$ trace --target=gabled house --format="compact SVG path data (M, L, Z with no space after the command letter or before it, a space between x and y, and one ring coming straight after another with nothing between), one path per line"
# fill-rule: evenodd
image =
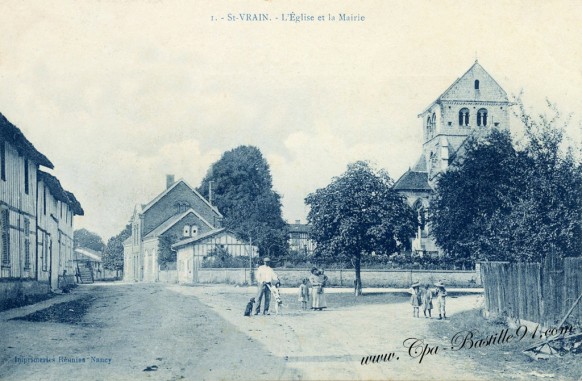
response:
M159 258L162 250L171 250L171 245L182 239L195 237L209 233L221 227L222 219L220 212L192 187L183 180L174 181L174 176L168 175L166 181L166 189L150 202L144 205L137 205L131 218L132 234L124 243L124 281L159 281Z
M439 174L446 170L453 161L462 157L468 136L487 133L492 128L509 129L509 109L512 104L509 100L506 92L476 60L471 67L423 111L418 116L421 120L423 135L423 143L421 155L416 164L401 176L394 185L394 189L404 195L410 204L418 212L418 232L412 243L413 252L422 253L437 253L439 249L430 234L430 223L428 219L428 211L430 207L430 200Z

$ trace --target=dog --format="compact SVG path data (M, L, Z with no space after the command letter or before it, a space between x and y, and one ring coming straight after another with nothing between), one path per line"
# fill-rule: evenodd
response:
M255 302L255 298L253 296L248 303L245 310L244 315L245 316L250 317L252 312L253 306Z
M271 284L267 284L267 286L271 292L272 298L275 301L274 305L275 309L275 314L278 315L282 310L283 305L279 290L277 286L272 286Z

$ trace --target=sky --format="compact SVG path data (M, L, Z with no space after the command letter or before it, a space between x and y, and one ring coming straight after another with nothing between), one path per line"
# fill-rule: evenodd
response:
M240 145L257 145L270 164L275 190L282 195L284 218L290 222L306 219L305 196L344 172L348 163L366 159L387 170L394 180L416 162L421 150L421 121L416 116L474 63L475 58L511 96L523 92L524 103L532 113L543 112L546 97L555 103L563 113L574 113L569 130L571 140L580 141L582 86L582 1L354 1L246 0L150 1L146 0L22 1L3 0L0 15L0 110L56 167L51 171L80 201L86 214L75 219L75 228L87 228L107 239L121 231L130 218L135 205L147 203L165 189L165 175L172 174L197 187L210 167L224 152ZM343 13L365 16L365 21L283 22L280 17L291 12L316 16ZM270 22L227 21L229 13L269 13Z

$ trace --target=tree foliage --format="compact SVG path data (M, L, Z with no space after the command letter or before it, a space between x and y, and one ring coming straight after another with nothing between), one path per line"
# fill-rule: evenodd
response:
M530 117L519 102L519 116L524 126L524 137L520 143L514 143L509 132L493 130L486 136L468 138L466 151L461 160L457 161L438 179L435 196L431 203L431 229L438 245L453 259L486 260L539 261L552 250L562 256L579 256L582 245L582 180L580 164L576 161L571 149L565 148L564 132L565 126L557 109L550 104L551 116Z
M171 246L178 241L178 237L174 234L169 235L164 235L159 238L158 255L158 264L164 269L171 263L175 263L177 260L177 251L172 250Z
M88 248L95 251L100 252L104 249L105 246L101 237L97 234L89 231L83 228L84 229L79 229L74 231L74 247L81 247Z
M233 231L243 240L251 240L253 245L257 245L261 256L269 255L273 257L280 257L287 253L288 248L286 228L286 224L282 217L281 196L273 190L272 179L269 165L258 148L251 146L240 146L223 154L220 160L213 164L197 190L208 199L209 193L209 186L212 181L212 202L224 216L223 226Z
M414 212L400 195L392 189L393 182L386 172L375 170L366 162L360 161L349 165L345 173L333 179L329 185L307 196L305 203L311 207L307 219L312 225L312 237L317 243L315 256L323 261L330 260L343 262L354 266L357 285L357 289L361 290L360 268L362 257L377 254L391 254L406 248L415 232L416 221Z
M131 236L131 225L128 224L118 235L111 237L108 241L103 254L103 264L104 268L118 272L123 271L124 261L124 250L123 243L127 238Z

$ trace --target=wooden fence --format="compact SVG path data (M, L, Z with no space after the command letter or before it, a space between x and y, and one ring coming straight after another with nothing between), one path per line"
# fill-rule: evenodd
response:
M554 256L548 256L542 264L536 263L484 262L480 263L481 279L484 289L487 311L495 315L541 323L548 326L553 326L560 322L582 292L582 258L569 258L561 259ZM580 324L582 320L582 303L578 303L567 320L572 324Z

